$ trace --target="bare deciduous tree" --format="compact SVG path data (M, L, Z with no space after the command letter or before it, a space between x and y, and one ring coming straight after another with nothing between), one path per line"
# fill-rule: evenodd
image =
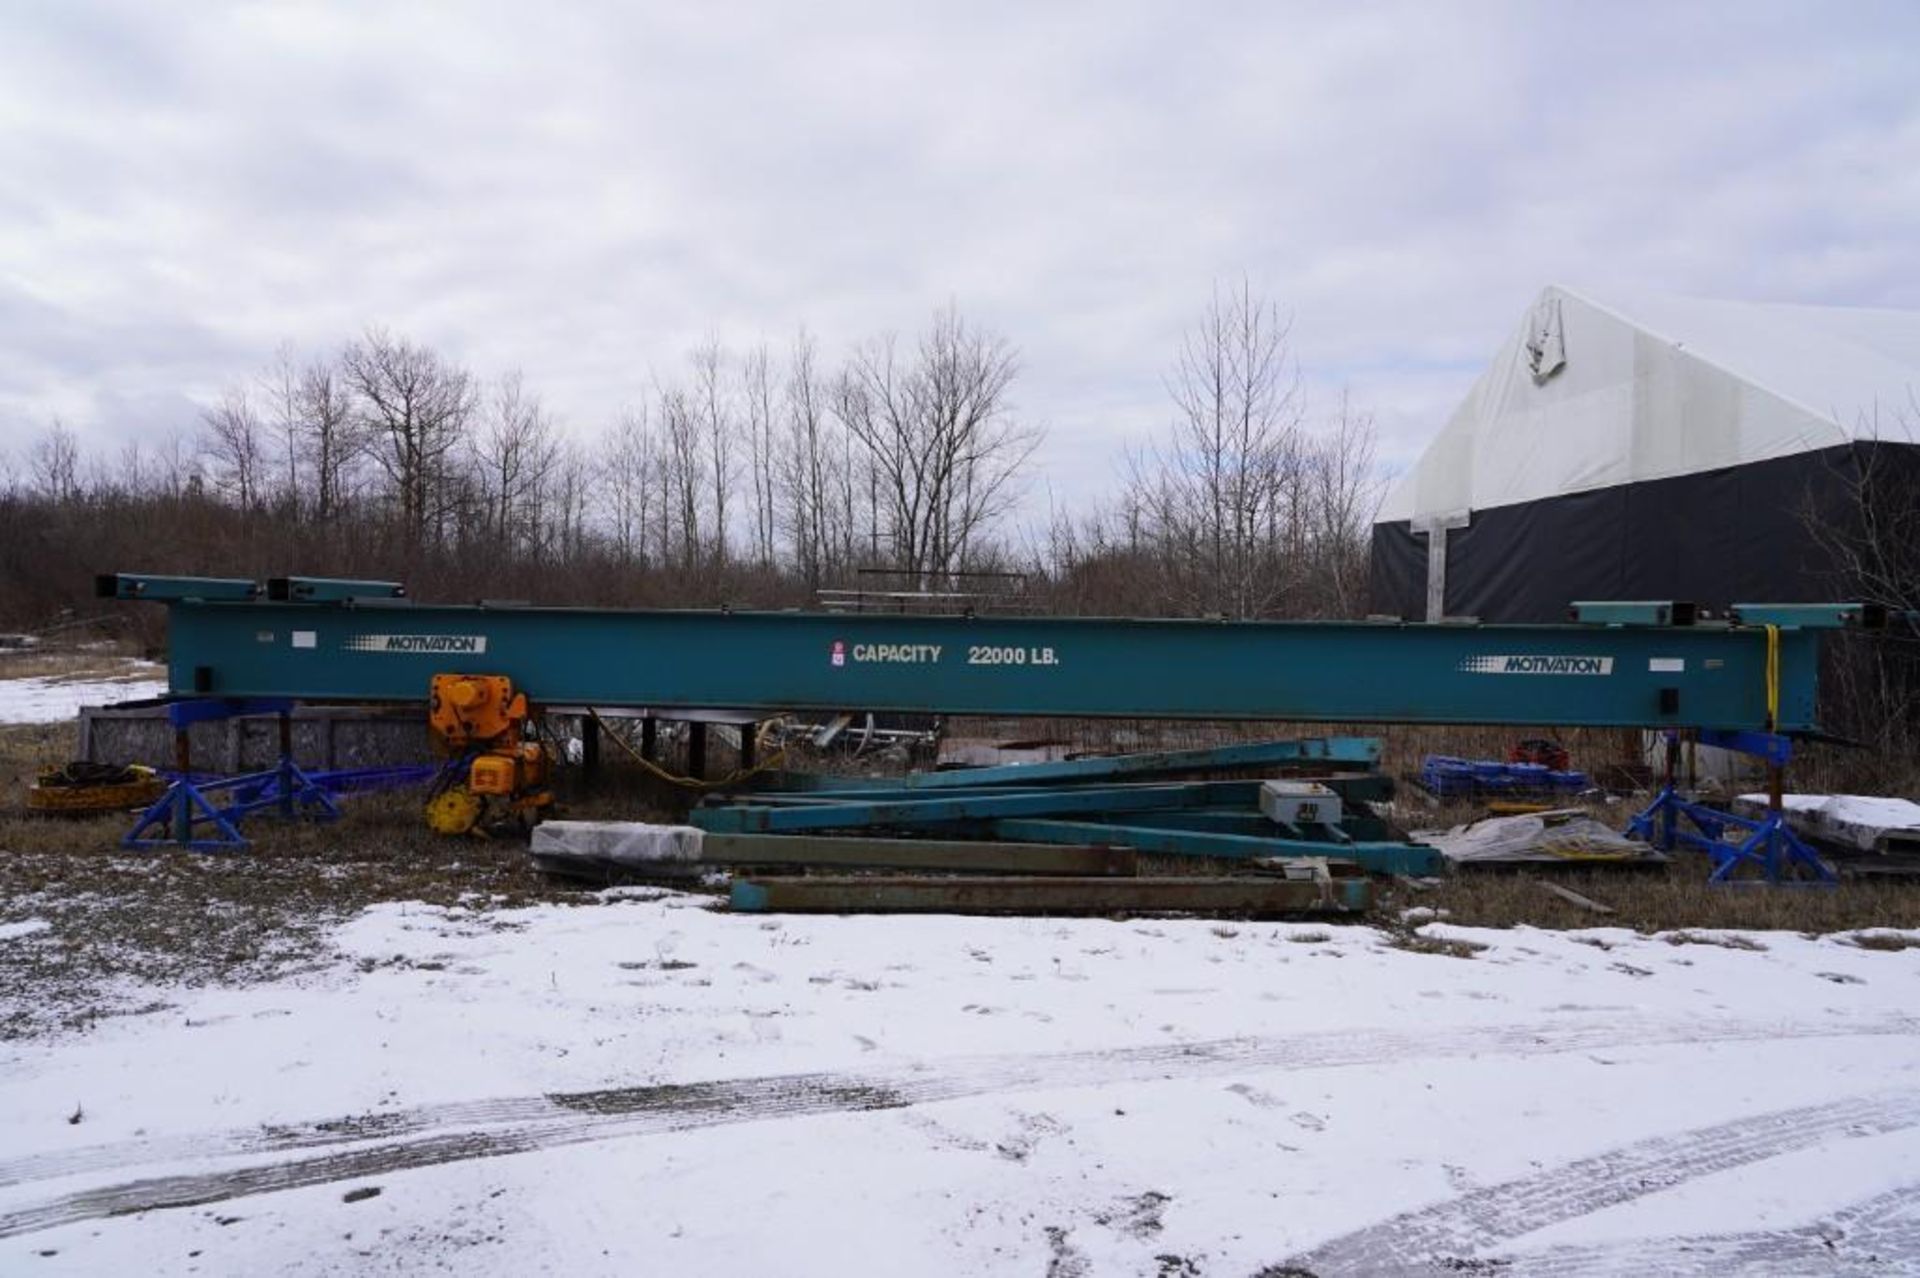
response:
M834 561L841 542L840 525L851 513L843 504L836 515L835 505L842 500L835 478L844 463L844 451L835 447L826 407L827 390L819 380L815 342L804 329L798 333L790 350L784 387L785 437L780 452L779 478L793 563L810 591L821 587L825 566Z
M701 416L697 407L679 387L667 387L659 395L664 447L661 454L662 486L667 499L662 505L660 552L663 560L675 560L683 573L693 571L701 557L701 511L706 475Z
M34 444L28 457L28 468L35 491L45 498L55 501L70 501L79 491L80 469L78 440L73 431L56 418Z
M372 328L361 339L348 345L341 358L342 374L359 401L366 452L389 483L402 528L413 547L425 544L445 513L442 486L450 475L449 460L465 433L477 401L472 376L432 350Z
M1325 601L1312 610L1334 616L1351 616L1365 610L1371 526L1383 493L1375 466L1376 430L1371 416L1353 409L1349 394L1343 390L1337 415L1326 431L1307 443L1306 455L1313 543L1311 561L1320 567L1315 584Z
M649 559L646 539L656 505L666 504L656 494L660 478L658 450L645 404L623 410L613 433L607 471L610 525L615 553L622 567L637 563L644 567Z
M311 478L310 511L315 522L324 525L332 522L345 510L351 486L353 460L362 452L352 400L345 379L329 361L315 359L301 372L297 391L300 450L306 460Z
M1165 568L1163 587L1180 610L1248 617L1266 614L1286 592L1289 575L1296 570L1305 528L1301 498L1300 383L1288 351L1288 327L1272 303L1256 298L1244 282L1237 293L1215 293L1197 325L1185 336L1167 385L1177 412L1166 441L1130 462L1128 500L1139 508Z
M291 342L283 342L276 350L273 360L259 377L260 389L272 416L271 423L280 455L279 462L284 482L281 498L296 516L305 500L299 477L299 462L303 444L301 385L302 372L297 363Z
M244 510L255 510L261 503L264 461L263 432L257 412L245 387L230 387L219 403L203 412L204 437L203 449L213 464L216 486Z
M1883 604L1892 620L1884 633L1837 635L1822 666L1830 684L1822 693L1822 702L1834 708L1826 727L1875 747L1850 759L1855 784L1909 787L1915 783L1914 760L1920 757L1920 623L1920 486L1920 403L1864 424L1859 441L1841 454L1826 477L1840 500L1822 500L1811 493L1801 508L1801 526L1827 559L1830 597Z
M517 370L500 378L487 403L483 424L473 439L472 449L483 505L482 526L496 542L510 550L529 538L538 521L538 511L532 509L561 458L562 446L538 396L526 390L521 374Z
M727 561L729 532L728 501L735 475L734 421L732 398L726 374L727 353L716 336L711 336L690 355L694 371L693 403L700 432L704 437L710 461L712 527L710 553L715 565L723 568Z
M767 345L763 342L747 352L742 362L742 399L749 446L749 457L754 499L754 554L762 570L770 570L775 562L779 487L775 461L777 453L775 395L770 356Z
M833 411L865 452L877 510L894 566L914 581L928 585L963 565L976 537L1007 509L1015 495L1015 482L1039 442L1039 432L1012 419L1005 400L1018 367L1015 354L1004 338L969 326L954 307L939 312L910 359L901 357L897 340L890 336L873 341L856 353L836 388Z
M597 487L595 472L583 451L571 441L563 441L558 448L544 482L542 507L547 517L547 554L562 565L579 562L584 556L587 539L587 518Z

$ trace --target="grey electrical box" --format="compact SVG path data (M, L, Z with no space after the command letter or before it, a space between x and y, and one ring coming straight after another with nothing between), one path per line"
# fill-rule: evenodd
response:
M1327 786L1313 782L1268 780L1262 783L1259 800L1260 810L1270 820L1284 825L1337 824L1343 817L1340 796Z

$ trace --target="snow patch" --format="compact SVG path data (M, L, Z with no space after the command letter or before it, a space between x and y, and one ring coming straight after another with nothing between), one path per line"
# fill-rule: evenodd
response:
M192 1255L206 1272L332 1273L445 1265L465 1272L944 1273L1249 1273L1328 1249L1357 1263L1320 1272L1379 1272L1434 1246L1462 1267L1578 1246L1685 1259L1688 1235L1800 1228L1920 1180L1920 1023L1912 1019L1920 951L1876 952L1785 932L1752 934L1754 950L1597 928L1578 934L1427 923L1423 933L1484 946L1471 962L1389 946L1380 930L1332 923L726 915L702 895L629 888L573 904L504 911L398 902L369 909L337 930L334 967L250 987L156 989L169 1007L65 1037L0 1044L0 1271L26 1270L46 1248L75 1272L139 1271ZM220 1177L244 1173L279 1189L224 1197ZM154 1184L202 1207L142 1210ZM1850 1174L1780 1179L1781 1158ZM1881 1237L1883 1265L1917 1259ZM1646 1175L1611 1176L1617 1152Z
M83 706L96 706L163 696L169 691L165 677L155 677L165 669L156 663L129 662L129 674L117 678L42 676L0 680L0 724L31 724L60 722L75 717Z

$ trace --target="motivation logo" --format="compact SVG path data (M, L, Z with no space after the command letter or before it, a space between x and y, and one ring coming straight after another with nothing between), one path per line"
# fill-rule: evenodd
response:
M487 649L486 635L375 634L349 637L342 645L347 651L416 654L454 654L471 655L484 654Z
M1480 655L1463 658L1458 669L1463 673L1495 674L1571 675L1602 676L1612 674L1613 658L1608 656L1563 655Z

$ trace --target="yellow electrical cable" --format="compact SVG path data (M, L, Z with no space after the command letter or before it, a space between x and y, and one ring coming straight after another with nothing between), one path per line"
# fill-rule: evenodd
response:
M784 745L774 754L751 769L737 769L720 779L709 781L672 773L644 757L620 734L612 730L595 710L589 707L587 712L594 722L608 736L632 759L644 769L667 783L685 788L700 789L718 789L730 786L777 767L783 763L789 749ZM761 743L774 721L770 720L755 732L756 745Z
M1766 729L1770 732L1775 731L1778 723L1779 685L1780 668L1779 657L1779 626L1769 623L1766 627L1767 645L1766 678L1767 718Z

